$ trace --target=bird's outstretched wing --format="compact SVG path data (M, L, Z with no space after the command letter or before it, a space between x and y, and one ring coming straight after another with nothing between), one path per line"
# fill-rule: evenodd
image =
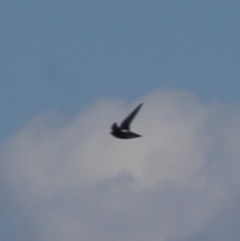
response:
M141 107L142 107L143 103L141 103L122 121L120 128L125 130L129 130L130 129L130 125L134 118L137 114Z

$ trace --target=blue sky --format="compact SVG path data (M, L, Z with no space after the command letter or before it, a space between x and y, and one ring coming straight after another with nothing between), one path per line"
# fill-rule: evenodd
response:
M240 40L239 25L239 1L100 1L51 1L1 1L0 5L1 36L0 73L2 126L0 136L4 137L24 124L32 116L49 108L57 109L65 113L74 112L82 106L99 98L114 99L121 99L132 101L153 90L164 88L181 88L193 91L203 99L207 100L215 98L228 102L238 101L239 78L240 74L239 65L239 44Z
M239 129L240 49L240 2L232 0L227 1L215 0L129 1L101 0L59 1L55 0L29 1L0 0L0 107L1 117L0 140L2 174L0 188L6 194L0 202L0 207L4 214L0 221L3 225L0 240L11 241L21 236L23 240L70 240L102 241L134 240L146 237L151 241L221 240L235 241L229 234L240 237L237 227L221 229L228 222L239 223L239 219L232 214L239 212L238 197L236 190L238 160ZM146 102L136 125L147 137L128 146L112 140L105 136L111 123L126 114L140 101ZM160 223L161 227L150 227L144 222L136 222L143 214L150 223ZM174 218L177 214L185 220L161 220L154 212ZM187 203L194 212L186 216L183 210L187 210ZM111 164L115 157L108 148L119 154L115 164ZM133 160L130 164L119 159L123 152L126 160ZM227 216L227 220L220 222L217 217ZM87 228L81 232L76 228L82 225ZM122 192L123 197L118 207L118 198ZM163 202L163 206L157 206L158 198ZM135 154L130 150L140 150L140 154ZM109 217L115 212L116 220ZM219 158L218 168L213 167ZM139 199L139 204L134 208L134 203ZM194 213L204 213L196 218ZM40 215L39 220L34 217L36 213ZM103 234L106 228L112 232ZM129 236L125 233L121 230L129 230ZM54 224L48 228L44 223ZM98 188L104 192L99 196ZM100 197L108 199L106 204ZM83 160L88 160L91 165L86 164ZM69 195L69 200L65 198L63 194ZM91 208L96 208L96 213L92 212ZM99 205L93 206L96 199ZM59 210L63 207L64 216ZM228 180L229 172L233 177ZM67 158L70 164L64 164ZM55 165L60 167L53 171ZM159 235L158 230L165 231ZM74 193L79 191L79 197Z

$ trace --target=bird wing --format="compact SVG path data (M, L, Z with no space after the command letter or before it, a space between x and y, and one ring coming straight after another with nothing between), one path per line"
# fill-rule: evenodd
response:
M120 128L125 130L129 130L130 129L130 125L134 118L137 114L141 107L142 107L143 103L141 103L122 121Z

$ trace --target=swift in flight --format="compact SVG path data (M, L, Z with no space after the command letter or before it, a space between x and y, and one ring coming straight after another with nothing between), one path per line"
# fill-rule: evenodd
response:
M131 123L139 111L143 104L144 103L141 103L123 120L120 126L119 127L117 123L113 123L111 128L112 130L111 134L115 137L117 138L124 139L128 139L140 137L142 136L138 134L131 131L130 128Z

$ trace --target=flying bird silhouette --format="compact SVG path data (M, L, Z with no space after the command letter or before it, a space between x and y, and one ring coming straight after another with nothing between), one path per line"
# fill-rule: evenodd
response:
M143 103L141 103L123 120L120 126L119 127L117 123L113 123L111 128L112 130L111 134L115 137L117 138L124 139L129 139L134 138L141 137L141 135L135 133L130 130L130 127L131 123L137 114L141 107L142 107Z

